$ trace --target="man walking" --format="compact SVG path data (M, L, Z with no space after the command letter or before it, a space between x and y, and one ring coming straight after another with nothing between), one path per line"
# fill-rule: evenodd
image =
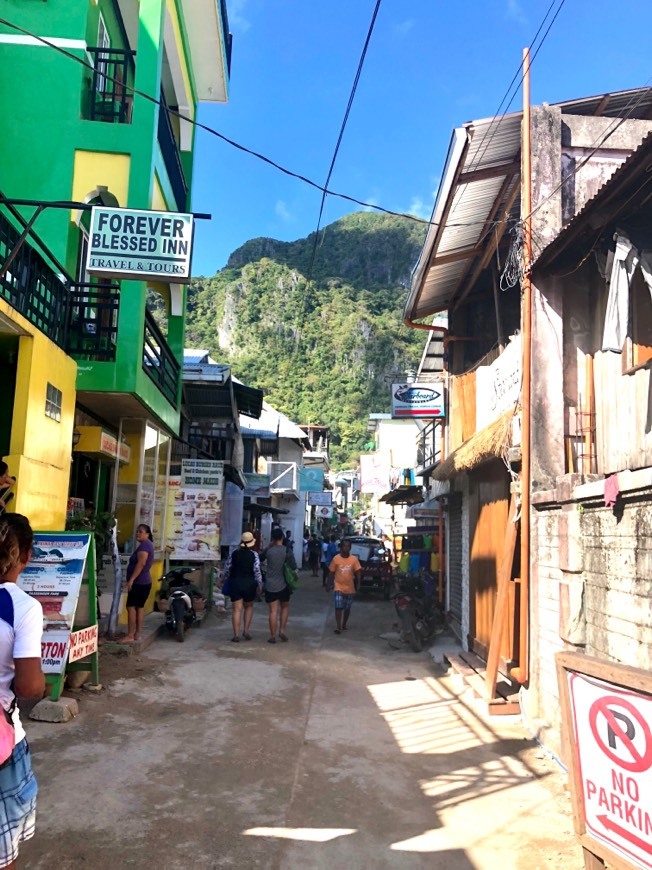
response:
M336 621L335 633L339 635L341 631L346 630L354 595L359 589L362 571L359 560L350 554L351 542L345 539L341 542L339 554L334 556L330 563L329 572L334 591L334 601Z
M276 528L272 530L270 546L261 555L261 561L266 563L265 599L269 609L269 620L270 636L267 643L276 643L277 627L279 639L283 642L287 642L286 628L289 614L289 604L291 592L285 580L284 567L286 561L295 571L297 567L293 553L284 547L282 529Z

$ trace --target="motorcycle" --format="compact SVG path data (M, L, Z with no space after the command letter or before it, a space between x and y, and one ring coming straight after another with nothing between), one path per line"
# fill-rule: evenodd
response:
M402 637L416 653L422 651L425 643L441 628L441 616L438 605L436 594L435 580L424 574L399 574L396 578L395 590L393 596L396 611L400 621Z
M171 569L164 577L162 583L162 590L159 608L165 610L165 623L168 630L171 634L175 635L178 642L183 642L185 638L185 631L197 621L196 602L198 592L186 575L193 572L196 568L188 566L182 566Z

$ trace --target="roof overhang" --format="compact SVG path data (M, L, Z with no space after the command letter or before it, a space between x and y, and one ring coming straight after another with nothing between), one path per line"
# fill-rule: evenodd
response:
M225 20L222 15L220 0L181 0L186 31L198 101L219 102L227 102L229 80L227 46L229 35L225 30Z
M478 278L489 265L509 226L520 218L520 172L522 111L495 118L472 121L453 131L442 177L425 242L414 270L404 313L405 322L409 323L458 306L472 290ZM652 88L643 88L553 104L564 114L647 119L652 111Z
M401 504L410 505L418 504L424 501L422 486L403 485L392 490L380 497L379 501L391 505L397 505Z

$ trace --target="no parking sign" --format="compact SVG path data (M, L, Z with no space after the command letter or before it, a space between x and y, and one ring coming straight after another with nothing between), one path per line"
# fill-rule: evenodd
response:
M570 770L576 831L584 847L595 854L612 861L617 857L619 866L652 870L652 677L646 672L571 653L562 653L557 656L567 758Z

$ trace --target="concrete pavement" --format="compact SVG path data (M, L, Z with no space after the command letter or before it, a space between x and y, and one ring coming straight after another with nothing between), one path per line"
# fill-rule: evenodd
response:
M81 695L79 719L60 727L33 722L27 724L40 790L36 839L23 847L21 866L32 868L182 868L323 868L487 870L578 870L584 865L574 841L564 776L512 718L485 720L477 702L458 692L451 678L438 676L427 652L418 655L380 637L393 629L394 613L391 603L370 599L355 601L349 632L334 636L332 607L319 582L302 573L302 587L292 599L288 644L266 644L266 605L256 604L252 642L230 644L230 620L212 615L201 628L191 630L184 645L164 636L141 655L121 658L103 656L103 693Z

